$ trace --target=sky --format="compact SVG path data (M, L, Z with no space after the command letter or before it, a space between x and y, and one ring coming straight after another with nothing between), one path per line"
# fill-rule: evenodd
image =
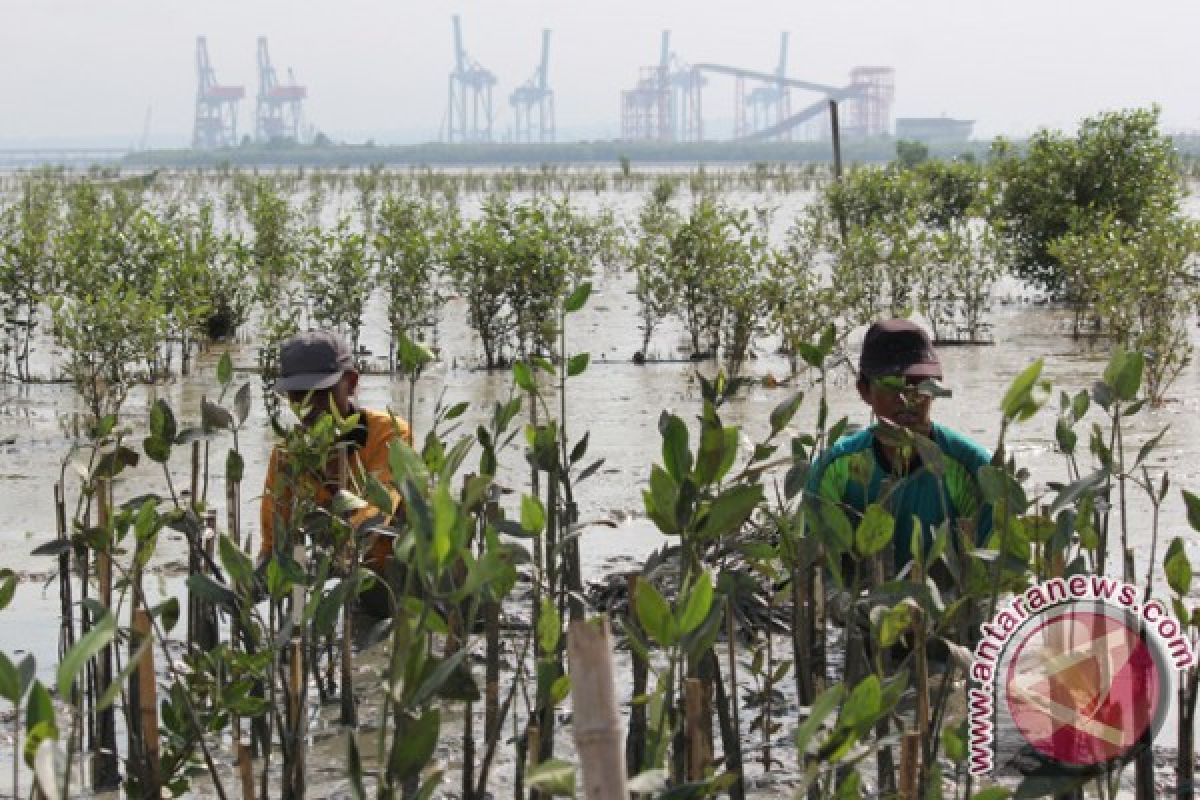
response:
M895 68L895 116L946 116L976 120L976 137L1023 136L1041 127L1070 130L1082 117L1105 110L1160 103L1164 130L1200 131L1199 0L638 0L48 0L0 0L0 146L45 143L136 145L146 137L151 146L186 146L190 141L196 87L195 41L204 34L219 81L247 87L238 120L241 132L252 128L256 37L267 35L275 68L282 76L290 65L309 92L305 120L336 140L392 143L436 140L445 117L448 74L453 64L451 16L460 14L467 55L496 74L496 131L501 135L512 125L508 94L533 74L544 27L552 30L549 71L560 139L618 137L620 91L636 82L638 67L657 62L661 30L672 30L672 49L682 63L714 62L770 72L778 57L780 31L790 32L788 76L842 86L855 65L883 65ZM703 95L708 130L726 129L733 116L733 81L714 77ZM798 91L791 96L793 110L819 98Z

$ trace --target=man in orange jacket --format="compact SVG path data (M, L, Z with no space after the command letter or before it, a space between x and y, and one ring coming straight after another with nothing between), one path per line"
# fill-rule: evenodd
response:
M314 501L327 509L338 489L342 487L364 498L363 479L368 473L378 479L392 493L393 509L397 505L398 495L392 486L388 454L391 441L398 436L411 444L412 438L408 424L386 412L359 408L352 401L360 378L350 347L343 337L329 331L310 331L296 334L283 342L280 351L280 374L275 383L275 390L286 396L293 406L307 409L300 424L312 427L322 416L335 411L343 419L354 418L355 424L338 441L345 449L346 475L339 475L340 458L336 453L321 474L304 478L314 482ZM277 525L287 525L293 497L281 473L285 452L278 446L272 451L266 475L261 505L261 533L260 564L272 556ZM393 544L389 537L376 536L366 551L365 560L380 576L388 576ZM364 609L386 610L386 592L370 592L362 597ZM352 513L349 522L356 527L382 511L368 505Z

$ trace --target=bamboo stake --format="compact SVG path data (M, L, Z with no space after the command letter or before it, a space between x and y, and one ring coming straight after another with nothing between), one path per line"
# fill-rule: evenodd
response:
M626 786L627 773L622 731L616 697L611 637L607 616L603 615L590 621L576 620L570 623L568 631L568 656L573 688L574 716L574 736L582 767L585 800L626 800L628 793Z

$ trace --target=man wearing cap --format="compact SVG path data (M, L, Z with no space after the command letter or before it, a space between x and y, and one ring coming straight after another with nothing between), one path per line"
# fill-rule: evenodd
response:
M915 516L921 523L923 548L926 552L932 543L932 532L949 517L952 527L981 543L991 528L990 508L985 505L975 477L978 470L992 460L987 450L967 437L932 421L933 385L943 377L940 360L925 330L907 319L894 319L873 323L863 341L856 387L862 400L870 407L876 421L870 426L840 439L825 451L811 470L805 493L816 502L834 502L859 515L872 503L880 502L895 520L893 544L897 572L911 561L912 524ZM929 439L942 453L940 469L923 463L919 449L905 444L913 439L906 431Z
M338 443L345 446L347 475L339 475L339 458L336 454L320 476L311 476L316 484L314 501L322 506L328 506L338 489L344 487L362 497L361 477L370 473L390 488L391 474L388 457L389 443L398 436L411 444L411 432L407 424L389 413L357 407L352 400L360 378L351 349L343 337L329 331L310 331L296 334L282 343L280 353L280 373L275 383L275 390L286 395L292 406L306 409L301 425L312 426L324 415L335 411L343 419L355 418L355 423ZM289 486L283 485L281 473L284 451L276 446L270 457L261 504L261 537L260 562L265 562L272 554L277 523L286 523L291 499ZM379 537L370 545L365 560L379 575L386 575L391 553L391 539ZM381 512L376 508L365 507L353 512L350 521L355 527Z

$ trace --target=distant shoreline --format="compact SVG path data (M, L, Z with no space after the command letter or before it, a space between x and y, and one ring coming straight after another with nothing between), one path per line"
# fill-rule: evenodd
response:
M473 144L432 143L412 145L253 145L212 150L148 150L128 154L120 163L130 167L307 166L335 167L340 166L400 165L438 167L455 166L489 167L588 164L622 165L624 159L638 167L704 163L804 163L829 164L833 159L831 144L823 141L746 143L734 142L672 143L605 141L544 144L509 143ZM893 160L896 155L896 138L885 137L844 142L842 152L845 163L879 163ZM931 158L948 158L968 154L976 158L985 158L991 142L971 141L928 144Z

